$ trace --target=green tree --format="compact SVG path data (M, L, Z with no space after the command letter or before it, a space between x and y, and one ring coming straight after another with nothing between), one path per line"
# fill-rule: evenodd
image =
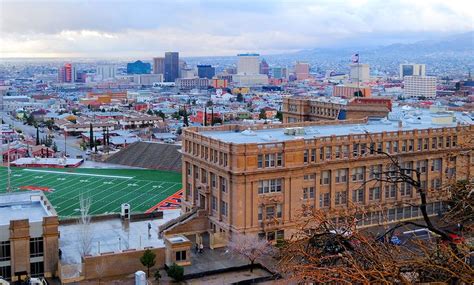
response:
M140 258L140 262L143 263L141 264L147 268L147 276L151 275L150 274L150 268L154 266L156 262L155 259L156 258L156 254L151 251L152 250L147 249Z
M53 144L52 148L54 152L57 152L58 150L56 143L57 142L53 142Z
M236 102L243 102L244 100L243 95L240 93L238 93L237 96L236 100L238 101Z
M263 109L261 109L259 115L259 119L267 119L265 110Z
M92 150L94 145L94 135L92 123L90 123L90 127L89 142L90 150Z
M359 91L354 92L354 97L363 97L363 92L362 94L361 90L357 90Z
M35 125L36 122L34 116L30 113L26 118L26 123L29 125Z
M36 145L40 145L39 130L39 129L36 125Z
M156 281L159 281L161 278L162 277L159 270L156 270L154 274L154 277Z
M148 116L149 115L153 115L154 114L153 110L149 109L147 111Z
M174 263L170 266L167 271L167 275L172 278L176 281L179 282L183 280L184 274L184 268Z
M281 111L277 111L277 113L275 117L276 118L280 121L282 122L283 120L282 112Z

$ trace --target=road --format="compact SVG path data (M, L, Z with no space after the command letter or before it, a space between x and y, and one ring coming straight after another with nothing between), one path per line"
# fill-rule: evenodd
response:
M85 157L85 152L81 150L77 144L77 138L73 136L67 136L65 141L62 131L51 131L46 128L40 128L40 137L45 136L50 133L54 135L53 141L56 143L58 151L62 153L66 152L71 158L75 158L77 156L81 156ZM36 128L32 126L23 124L23 122L19 120L14 119L9 115L3 112L2 117L4 122L10 125L14 128L20 129L26 135L32 138L36 138Z

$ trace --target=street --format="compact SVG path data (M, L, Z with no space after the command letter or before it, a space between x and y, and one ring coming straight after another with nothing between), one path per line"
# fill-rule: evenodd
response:
M66 148L66 152L70 157L74 158L78 156L85 156L85 152L80 149L77 143L78 139L74 136L67 136L65 141L63 131L58 131L50 130L46 128L40 128L40 138L49 134L53 134L54 136L53 140L57 146L58 152L64 154ZM20 129L23 133L25 135L33 139L37 138L36 137L36 128L32 126L23 124L23 121L19 120L13 118L5 112L3 112L2 115L4 122L10 125L15 129Z

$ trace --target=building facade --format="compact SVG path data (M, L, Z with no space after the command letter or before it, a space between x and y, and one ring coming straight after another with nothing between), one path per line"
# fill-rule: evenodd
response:
M367 82L370 80L370 66L367 64L358 63L354 63L350 65L350 79L351 81L356 83Z
M139 60L132 63L127 63L127 74L149 74L151 71L151 64L149 63L145 63Z
M400 64L399 73L400 78L402 79L406 76L425 76L426 74L426 68L425 64Z
M260 74L260 67L259 54L253 53L249 53L245 54L238 54L237 70L237 74L248 75L253 75Z
M309 63L305 62L297 62L295 65L295 72L296 80L305 80L310 78L309 72L310 68Z
M349 100L345 100L340 98L324 98L288 97L283 99L282 112L284 123L291 123L308 121L331 120L362 119L368 117L385 118L392 110L392 104L391 99L375 98L354 98Z
M197 65L198 72L198 76L199 78L203 78L212 79L215 75L215 68L210 65Z
M333 87L333 89L332 96L339 97L347 98L351 98L356 97L357 93L358 94L362 97L370 97L371 95L371 88L368 86L357 86L357 84L353 84L349 85L337 85Z
M179 53L177 52L167 52L165 53L164 66L164 78L165 82L175 82L176 79L179 78Z
M58 77L58 81L61 83L74 83L77 79L77 74L76 69L74 65L69 63L66 63L65 65L59 68Z
M295 124L246 126L228 125L216 127L198 127L186 128L183 132L183 194L182 209L188 219L194 212L200 219L205 215L209 221L200 229L193 228L210 234L211 242L218 235L236 233L254 234L272 241L283 238L289 238L309 210L322 210L336 221L354 213L355 205L365 213L356 215L358 226L362 227L420 218L420 212L417 206L410 206L420 201L417 193L407 183L391 184L377 179L383 170L390 169L390 159L379 152L385 152L399 159L404 167L417 169L421 172L422 187L430 190L427 207L429 215L435 215L442 211L442 201L447 194L439 188L449 181L472 179L474 162L472 158L474 125L472 120L463 120L459 114L457 122L439 124L425 111L421 116L424 125L410 124L403 125L397 121L373 123L364 119L344 121L307 122ZM412 116L407 112L406 118Z
M432 76L404 76L404 92L406 97L417 98L421 97L428 98L436 98L436 77Z
M24 280L26 276L35 277L50 277L57 274L58 266L58 240L59 236L58 227L58 218L56 213L45 196L40 192L31 192L27 193L0 194L0 233L0 274L6 281L13 281Z
M153 58L153 73L156 74L164 74L164 64L165 58L163 57L157 57Z
M115 65L101 64L96 67L96 73L100 80L103 80L112 79L116 77L116 67Z

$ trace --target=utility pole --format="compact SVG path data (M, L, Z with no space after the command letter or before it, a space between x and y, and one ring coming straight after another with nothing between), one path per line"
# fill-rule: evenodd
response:
M67 157L67 146L66 139L67 133L65 129L64 132L64 156Z

